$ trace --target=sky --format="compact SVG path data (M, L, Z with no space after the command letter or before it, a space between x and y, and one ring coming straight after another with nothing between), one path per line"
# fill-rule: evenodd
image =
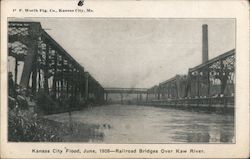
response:
M41 22L42 28L56 41L104 87L120 87L129 88L133 87L144 88L148 88L158 84L178 74L187 74L188 69L200 64L202 60L202 24L208 24L209 54L209 59L213 58L230 50L235 48L235 19L142 19L114 18L110 19L106 18L34 18L32 19L21 19L27 21L32 21Z

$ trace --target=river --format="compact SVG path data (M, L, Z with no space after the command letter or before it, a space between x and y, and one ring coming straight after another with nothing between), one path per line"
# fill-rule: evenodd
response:
M112 143L116 144L121 143L235 143L234 126L234 116L230 115L200 112L175 109L158 107L148 106L126 105L120 105L109 105L92 107L79 111L75 111L71 113L71 120L75 122L82 123L88 125L96 125L92 129L98 134L102 134L101 138L90 134L87 142L92 143ZM46 116L49 119L61 122L69 122L69 113L63 113L61 114L57 114ZM68 141L76 141L71 136Z

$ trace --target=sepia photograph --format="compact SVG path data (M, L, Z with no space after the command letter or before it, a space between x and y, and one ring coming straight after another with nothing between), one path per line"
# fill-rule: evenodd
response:
M123 144L236 144L235 104L236 70L235 64L236 54L236 19L232 18L76 18L50 17L18 18L10 17L7 24L8 50L7 62L8 72L8 124L7 137L9 143L22 142L51 142Z
M1 69L0 144L0 158L21 158L25 159L38 158L78 158L249 158L249 92L249 2L245 0L219 0L215 1L207 0L166 0L106 0L102 1L84 0L1 0Z

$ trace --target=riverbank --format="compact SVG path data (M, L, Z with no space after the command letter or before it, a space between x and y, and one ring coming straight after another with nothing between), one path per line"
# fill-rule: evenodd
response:
M38 116L35 114L27 110L22 110L14 109L9 111L8 120L8 140L11 142L69 142L67 141L74 142L89 142L93 137L97 140L102 140L103 134L96 131L98 127L94 125L89 125L72 121L67 122L63 123L56 121L47 119L42 116Z

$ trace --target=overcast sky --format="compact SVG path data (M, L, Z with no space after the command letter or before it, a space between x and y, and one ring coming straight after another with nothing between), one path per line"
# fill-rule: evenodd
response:
M42 27L73 57L101 84L105 87L143 87L147 88L166 80L178 74L186 74L189 68L193 67L201 63L202 57L202 24L208 24L209 52L209 59L217 56L225 52L235 48L235 21L232 19L123 19L102 19L70 18L37 18L27 20L41 22Z

